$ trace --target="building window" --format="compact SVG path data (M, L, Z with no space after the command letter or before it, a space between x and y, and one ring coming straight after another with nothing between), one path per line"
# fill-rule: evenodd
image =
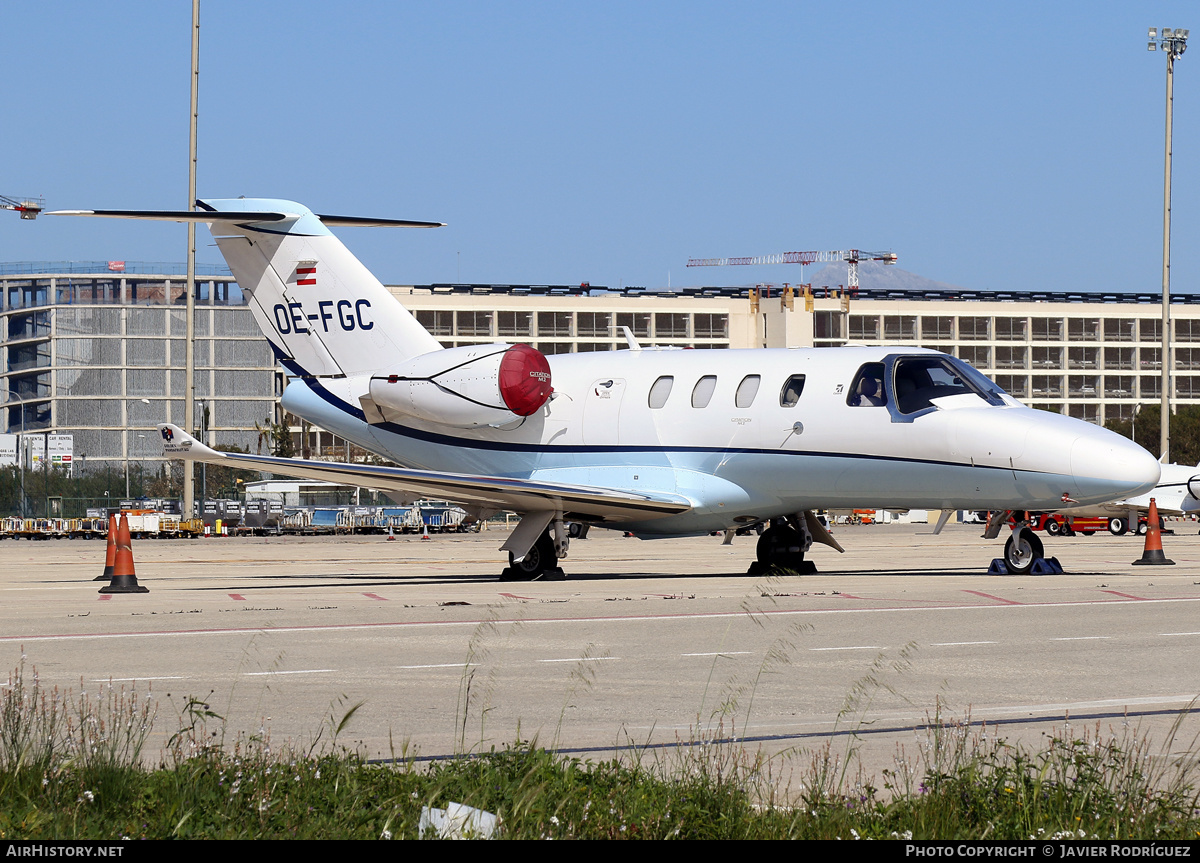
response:
M1104 342L1133 342L1136 321L1132 318L1104 318Z
M1133 341L1135 337L1135 319L1115 319L1109 318L1104 320L1104 341Z
M1109 398L1134 398L1135 381L1133 375L1105 375L1103 379L1104 387L1104 397Z
M1032 364L1034 368L1062 368L1062 348L1056 347L1046 347L1036 346L1032 348Z
M500 311L496 313L497 323L497 335L503 337L516 337L522 339L527 339L533 335L532 329L533 313L526 311Z
M986 368L990 367L990 347L981 345L959 345L956 350L957 356L966 362L977 368Z
M995 380L996 384L1005 392L1019 399L1028 398L1028 376L1024 375L996 375Z
M693 316L694 338L716 338L723 339L728 337L728 314L698 313Z
M1031 380L1032 388L1032 396L1035 398L1057 398L1062 396L1062 376L1056 375L1033 375Z
M921 321L921 337L926 340L941 339L950 340L954 339L953 328L953 317L947 316L922 316Z
M1068 375L1068 395L1072 397L1096 397L1098 394L1099 377L1090 375Z
M840 340L844 338L842 331L842 323L843 317L840 312L828 311L816 311L813 318L814 340Z
M539 312L537 320L538 332L538 337L571 337L571 312Z
M1174 369L1191 370L1200 368L1200 349L1186 348L1176 348L1174 352Z
M581 337L608 337L610 334L611 314L606 312L578 312L576 321L577 335Z
M1099 318L1070 318L1068 322L1068 341L1074 342L1079 341L1099 341L1100 322Z
M849 315L849 340L854 341L873 341L879 339L879 316L859 315Z
M618 312L616 316L616 325L618 330L622 327L628 328L635 338L650 338L650 313L624 313Z
M1031 322L1031 335L1033 341L1063 341L1063 318L1033 318Z
M1098 367L1098 355L1099 349L1095 347L1070 347L1068 350L1068 368L1075 369L1090 369Z
M688 335L688 321L689 315L676 313L654 313L655 339L669 338L674 339L686 339Z
M1104 353L1104 369L1127 370L1132 370L1134 367L1134 348L1124 348L1106 347Z
M996 368L1002 368L1013 369L1026 367L1026 356L1027 352L1025 346L998 346L996 349Z
M1071 417L1093 423L1099 423L1099 404L1077 403L1073 403L1068 406L1068 413Z
M533 346L544 354L549 355L572 353L572 344L569 342L539 342Z
M491 329L492 313L485 311L460 311L456 313L456 335L479 336L491 336Z
M990 336L990 319L986 317L959 317L959 340L988 340Z
M1176 397L1181 398L1200 398L1200 377L1186 375L1176 376L1175 383Z
M417 321L431 334L435 336L453 334L453 312L446 310L433 310L423 309L416 312Z
M995 321L996 329L996 340L1009 341L1026 341L1026 318L1020 317L997 317Z
M889 341L894 340L915 339L917 330L917 318L913 316L884 316L884 327L885 339Z
M1139 320L1139 341L1162 342L1162 334L1161 319L1153 318L1143 318ZM1180 324L1185 323L1182 321L1176 321L1176 333L1178 338L1180 328ZM1192 322L1188 321L1189 327Z
M1200 319L1194 320L1188 319L1174 318L1174 337L1176 341L1187 342L1200 342ZM1155 320L1154 323L1157 330L1161 332L1161 320ZM1143 320L1143 326L1147 323ZM1143 335L1143 341L1147 338ZM1161 338L1156 339L1161 342Z

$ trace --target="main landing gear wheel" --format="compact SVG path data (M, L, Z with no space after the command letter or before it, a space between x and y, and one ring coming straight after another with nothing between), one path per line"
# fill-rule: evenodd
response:
M554 541L550 533L546 532L541 535L534 545L519 562L515 560L514 555L509 552L509 565L501 574L501 581L531 581L543 578L563 579L565 575L558 564Z
M761 575L774 568L794 572L798 574L812 574L816 572L815 566L810 562L805 561L804 550L804 537L799 530L787 523L770 526L760 535L756 548L756 560L752 562L747 572L751 575Z
M1060 536L1063 532L1063 526L1056 520L1050 519L1046 521L1045 528L1046 533L1052 536Z
M1005 545L1004 552L1004 562L1010 573L1017 574L1029 574L1035 560L1044 556L1044 548L1040 539L1028 528L1022 528L1016 535L1010 536Z
M1129 529L1127 521L1123 518L1117 517L1113 517L1108 520L1108 528L1111 534L1118 536L1125 535Z

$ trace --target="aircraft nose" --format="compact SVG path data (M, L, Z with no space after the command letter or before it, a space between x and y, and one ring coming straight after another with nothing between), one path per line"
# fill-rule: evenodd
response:
M1160 476L1160 464L1149 452L1128 439L1107 430L1097 429L1098 434L1085 435L1076 439L1071 448L1071 469L1079 491L1080 501L1100 502L1139 495L1154 487Z

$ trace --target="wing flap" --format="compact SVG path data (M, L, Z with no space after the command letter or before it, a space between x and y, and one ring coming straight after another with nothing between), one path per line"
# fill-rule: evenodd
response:
M500 477L479 476L370 465L357 465L216 451L204 445L173 424L164 423L157 426L164 441L164 454L168 456L318 480L349 484L412 496L444 499L461 504L525 512L551 509L568 515L609 522L617 522L665 517L689 511L693 504L681 495L646 495L615 489Z

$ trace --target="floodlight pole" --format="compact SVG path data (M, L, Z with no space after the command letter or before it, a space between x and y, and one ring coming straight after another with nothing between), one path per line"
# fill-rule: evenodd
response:
M195 236L196 228L195 223L189 221L187 225L188 234L186 294L185 403L186 431L194 434L195 350ZM195 211L197 190L196 184L198 104L199 14L200 0L193 0L192 7L189 163L188 210ZM190 460L183 460L183 513L186 518L194 517L194 463Z
M1161 413L1160 432L1160 454L1164 462L1169 462L1170 432L1171 349L1170 334L1170 256L1173 93L1173 62L1185 52L1189 30L1164 28L1159 35L1154 28L1150 28L1148 49L1154 51L1159 45L1167 56L1164 191L1162 281Z

